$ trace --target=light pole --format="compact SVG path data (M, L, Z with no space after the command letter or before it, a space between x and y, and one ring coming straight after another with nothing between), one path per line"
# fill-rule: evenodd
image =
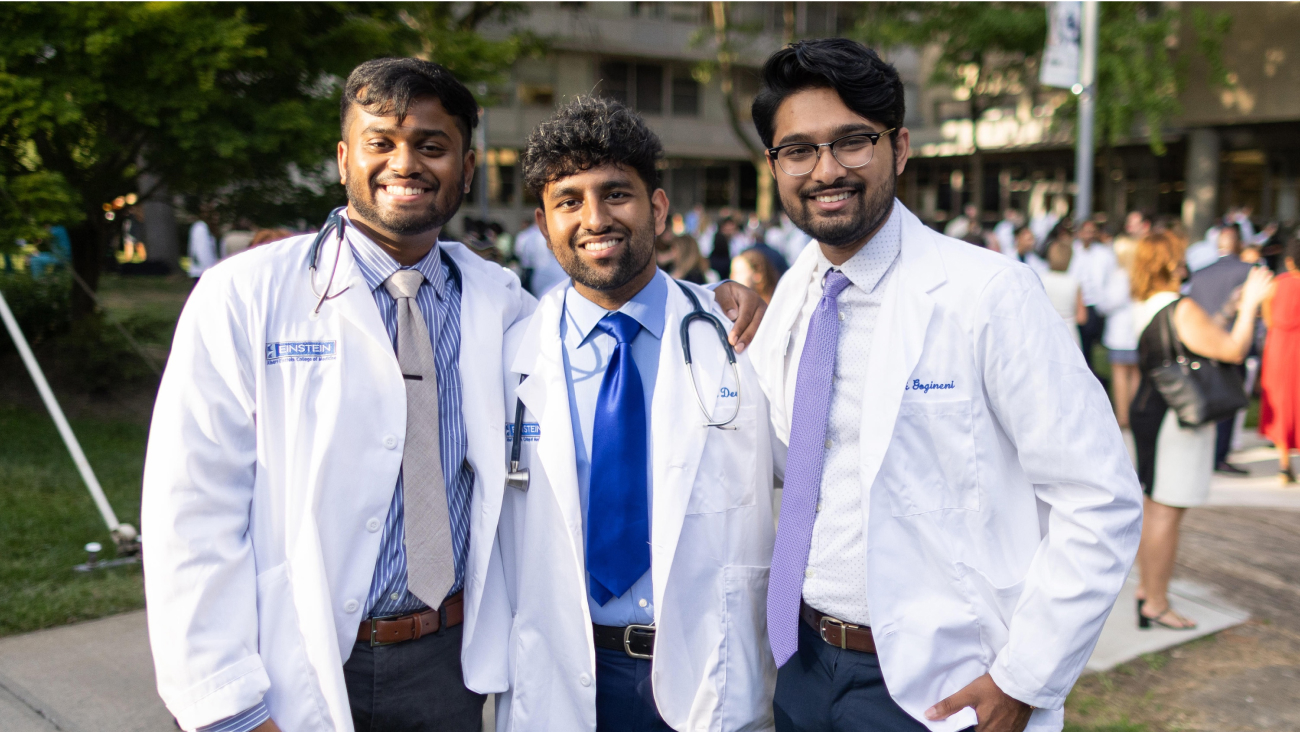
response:
M1096 0L1085 0L1082 5L1081 52L1079 68L1079 82L1075 90L1079 97L1079 111L1076 148L1076 174L1075 223L1081 224L1091 217L1094 167L1094 123L1096 104L1096 84L1098 20L1099 8Z

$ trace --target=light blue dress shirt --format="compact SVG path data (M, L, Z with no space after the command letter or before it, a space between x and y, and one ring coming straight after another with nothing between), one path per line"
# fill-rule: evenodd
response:
M592 427L601 385L616 343L614 338L594 326L611 312L583 297L570 284L565 293L565 308L560 327L574 439L581 507L584 523L584 538L590 486ZM646 413L650 416L665 321L668 278L657 272L655 278L618 310L637 321L643 327L631 344L633 358L642 379ZM625 593L602 606L588 595L592 621L598 625L619 626L653 623L653 590L649 570ZM653 448L653 442L646 449L650 460L647 466L648 505L653 506L653 482L652 478Z

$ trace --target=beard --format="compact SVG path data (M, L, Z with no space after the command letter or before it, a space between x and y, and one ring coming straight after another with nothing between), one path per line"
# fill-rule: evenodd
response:
M797 227L820 243L835 248L848 248L859 243L883 224L892 211L897 187L897 174L892 166L887 184L868 191L867 186L860 181L841 178L829 186L813 185L804 186L792 197L780 196L782 206L791 220ZM853 205L831 216L820 216L810 206L810 199L820 191L831 188L848 188L856 191Z
M364 181L353 177L350 170L344 182L348 200L365 221L392 234L403 236L415 236L443 227L456 213L464 198L464 175L451 193L453 197L451 201L441 202L438 197L442 187L438 179L416 179L380 181L376 177ZM416 211L385 211L376 204L376 190L384 185L404 182L417 183L430 186L432 200L427 209Z
M627 243L623 251L615 261L612 270L603 270L590 266L577 255L579 230L575 231L566 244L568 249L567 261L560 262L568 275L577 283L597 291L613 291L625 286L643 272L655 256L654 219L648 216L645 226L630 230L618 223L612 224L608 233L622 235Z

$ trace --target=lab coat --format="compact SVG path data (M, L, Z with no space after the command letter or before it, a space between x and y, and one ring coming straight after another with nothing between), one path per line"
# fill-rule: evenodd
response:
M1087 368L1065 322L1056 314L1032 269L998 254L937 234L899 204L894 214L904 216L900 258L887 287L870 349L860 436L860 484L865 510L866 559L862 581L884 678L896 703L935 732L958 730L977 723L969 707L943 722L926 722L923 711L989 671L1001 690L1035 707L1030 730L1061 730L1064 700L1085 664L1132 563L1139 539L1142 495L1105 392ZM786 368L797 374L803 343L791 335L815 270L816 247L809 247L780 282L749 353L768 397L776 436L788 445L794 394L786 386Z
M286 732L351 731L353 726L342 668L352 650L375 568L381 535L401 465L406 428L406 391L395 353L370 291L347 245L342 246L330 299L313 315L317 301L306 270L310 235L261 247L215 266L200 280L181 316L153 416L143 486L142 527L149 629L160 695L183 728L191 730L245 710L264 698L277 725ZM514 275L454 242L440 243L462 272L460 367L469 460L475 475L466 584L465 653L476 651L479 589L484 582L505 471L501 350L504 331L536 306ZM315 286L323 288L335 261L334 237L325 243ZM310 343L299 360L271 358L295 351L286 343Z
M705 427L683 358L679 323L692 307L676 285L670 285L657 380L650 410L650 450L653 479L651 517L653 608L657 631L651 685L660 716L676 730L764 730L773 728L771 701L777 675L766 633L766 596L774 536L772 509L773 459L766 401L746 356L740 355L740 410L732 431ZM507 488L498 535L504 582L485 590L483 615L513 615L513 622L492 632L509 638L509 692L498 696L497 730L575 732L596 730L595 656L585 570L584 537L571 417L559 330L565 287L544 296L530 322L507 333L506 421L513 423L517 395L527 407L521 465L532 472L528 491ZM735 380L715 330L702 320L690 328L693 360L704 403L719 416L731 413L719 397L721 389L736 390ZM702 305L720 315L710 291L691 285ZM487 659L466 657L471 668Z

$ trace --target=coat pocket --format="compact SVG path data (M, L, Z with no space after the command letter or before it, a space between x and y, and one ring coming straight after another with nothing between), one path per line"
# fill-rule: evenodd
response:
M905 516L947 509L979 510L979 490L973 422L973 406L970 398L957 400L904 402L900 408L887 461L897 466L889 477L889 487L894 516Z
M270 687L265 695L264 700L279 728L286 731L331 729L319 680L307 657L292 595L287 563L282 563L256 576L259 636L258 650L270 680Z
M758 460L759 428L763 430L761 437L765 442L768 438L766 421L759 423L757 406L742 405L732 425L737 429L709 428L703 438L706 442L687 508L686 514L716 513L739 507L753 506L756 501L755 475Z
M766 602L770 571L769 567L729 565L723 568L725 590L724 643L722 658L723 680L718 690L722 730L749 730L770 729L772 723L771 712L776 676L776 668L768 640Z

